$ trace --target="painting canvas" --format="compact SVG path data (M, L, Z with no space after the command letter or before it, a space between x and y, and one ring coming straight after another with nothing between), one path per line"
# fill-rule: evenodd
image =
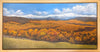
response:
M2 48L5 49L48 49L46 48L51 49L97 49L97 3L3 3L3 36L2 40L3 45Z

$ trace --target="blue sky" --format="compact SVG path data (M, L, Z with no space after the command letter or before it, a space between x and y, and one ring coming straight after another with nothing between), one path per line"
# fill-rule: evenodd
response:
M96 3L53 3L55 4L49 3L50 4L44 3L4 3L3 6L3 15L6 16L16 16L20 17L33 18L39 18L54 17L64 18L79 17L83 17L81 16L86 17L96 17L97 14L95 13L97 12L96 9L97 11Z

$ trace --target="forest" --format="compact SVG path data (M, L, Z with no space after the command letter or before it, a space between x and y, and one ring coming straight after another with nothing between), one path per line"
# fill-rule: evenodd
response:
M9 17L4 17L3 22L3 35L11 36L16 37L25 38L33 40L43 41L58 42L69 42L73 44L87 44L94 45L92 44L96 45L97 43L97 28L96 30L97 26L95 25L97 25L96 21L84 21L76 19L64 20L35 20L25 19L23 17L22 21L23 22L23 19L25 22L23 23L22 24L20 19L20 21L14 21L14 18L13 21L8 19L7 18ZM16 16L15 20L17 18L18 20L19 16L18 19Z

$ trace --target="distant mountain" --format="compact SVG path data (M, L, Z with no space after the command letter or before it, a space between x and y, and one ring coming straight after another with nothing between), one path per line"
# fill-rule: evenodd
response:
M86 22L91 21L92 22L96 22L97 21L97 17L75 17L77 18L72 18L74 19Z
M79 17L68 19L62 19L50 17L46 18L35 18L33 19L21 17L13 17L3 16L3 22L8 22L12 21L20 23L24 23L22 24L29 22L31 20L78 20L86 22L90 21L95 22L97 21L97 18L95 17Z
M64 19L64 18L53 17L50 17L46 18L33 18L36 20L72 20L73 19L82 21L86 22L91 21L96 22L97 20L97 18L95 17L78 17L74 18L76 17L72 18L68 18Z
M49 18L32 18L35 20L60 20L62 19L51 17L47 17Z

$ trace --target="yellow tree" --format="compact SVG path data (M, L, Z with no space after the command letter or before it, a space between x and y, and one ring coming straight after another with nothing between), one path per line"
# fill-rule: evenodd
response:
M16 36L17 35L17 31L12 30L14 31L12 31L13 36Z
M28 31L29 35L32 35L33 33L32 34L33 30L34 29L29 29Z
M25 33L27 31L23 30L19 30L21 31L18 31L18 36L26 37L24 36L26 36Z
M58 36L60 40L64 40L65 38L63 34L59 34Z
M77 36L75 38L76 41L82 41L81 37Z
M34 31L34 35L37 35L38 33L38 29L35 29Z
M7 35L8 34L8 30L6 29L4 29L3 32L4 35Z
M28 31L24 31L24 33L26 37L31 39L31 36L26 32Z
M40 35L46 35L47 31L47 29L41 29L38 33L38 35L42 36Z
M18 36L22 36L24 34L24 30L19 30L18 32Z
M17 35L17 31L13 30L9 30L8 33L13 36L16 36Z
M73 36L72 38L71 36L69 42L74 43L75 43Z
M47 33L49 35L55 36L59 34L59 32L58 32L54 29L49 29Z

